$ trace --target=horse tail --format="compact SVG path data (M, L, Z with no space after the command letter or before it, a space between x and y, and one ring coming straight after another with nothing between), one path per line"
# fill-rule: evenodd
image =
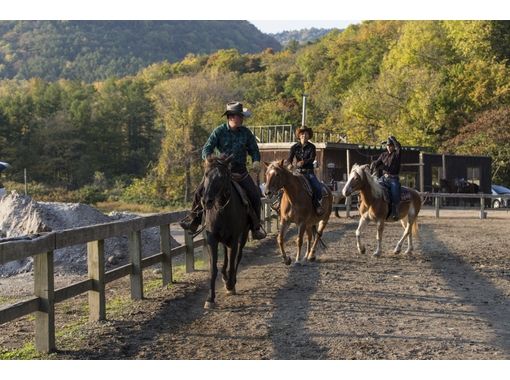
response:
M321 248L326 249L327 249L327 245L323 242L322 237L320 234L318 237L318 242ZM315 240L315 239L318 234L317 226L315 225L312 226L313 239Z

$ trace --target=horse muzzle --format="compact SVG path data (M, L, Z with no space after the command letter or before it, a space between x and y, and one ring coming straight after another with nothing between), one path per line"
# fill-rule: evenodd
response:
M351 195L352 191L350 187L351 186L347 187L347 186L343 188L342 193L343 196L346 197L350 195Z
M272 198L273 196L273 192L269 190L266 190L265 193L266 198Z

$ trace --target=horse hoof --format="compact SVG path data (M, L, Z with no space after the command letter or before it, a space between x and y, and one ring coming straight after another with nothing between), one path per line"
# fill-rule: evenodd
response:
M236 295L236 291L235 288L230 290L227 289L226 292L227 295Z
M216 305L215 303L210 301L206 301L204 305L204 309L213 309L217 306Z
M314 256L312 256L308 258L308 261L311 262L315 262L316 261L316 257Z
M394 249L393 254L397 255L400 254L401 251L399 250L395 250Z
M410 256L412 256L412 251L405 251L405 255Z
M381 254L381 252L379 251L375 251L373 254L374 257L379 257Z
M364 247L360 249L358 249L359 254L365 254L366 252L366 248Z
M291 259L287 257L287 258L283 260L285 265L287 265L287 266L291 264L292 260Z

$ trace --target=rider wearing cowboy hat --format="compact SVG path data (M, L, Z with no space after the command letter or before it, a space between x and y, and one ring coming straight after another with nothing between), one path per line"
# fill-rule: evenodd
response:
M389 186L391 198L391 214L390 218L395 221L399 219L398 208L400 200L401 186L399 180L399 176L401 156L400 152L401 150L401 145L394 136L389 136L387 140L381 143L386 145L387 151L382 153L378 158L378 159L371 164L371 169L382 169L383 173L383 183Z
M260 171L260 154L257 143L254 136L250 130L242 125L245 118L250 117L251 113L238 102L229 102L226 106L226 110L222 116L227 116L227 121L218 127L212 132L202 150L202 158L205 159L213 154L216 148L222 155L233 156L231 163L231 172L241 179L236 181L243 187L250 201L253 210L249 212L252 223L252 237L255 239L261 239L266 236L265 232L261 229L260 217L261 207L260 190L254 182L248 172L246 165L246 160L248 153L251 157L253 162L253 170L258 174ZM180 224L183 229L188 229L193 232L196 232L201 223L203 211L201 203L204 187L203 179L195 193L192 211Z
M290 164L292 164L295 157L296 161L297 171L304 175L309 181L313 192L312 203L318 215L322 214L323 210L321 205L322 193L322 187L319 181L314 174L314 168L313 164L316 157L316 146L308 140L313 137L313 133L312 129L305 126L303 126L295 130L296 137L299 141L290 148L289 156L286 161Z

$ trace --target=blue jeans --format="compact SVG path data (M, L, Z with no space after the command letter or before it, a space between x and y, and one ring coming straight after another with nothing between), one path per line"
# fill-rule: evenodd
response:
M322 185L314 174L307 174L306 177L309 181L312 188L313 196L313 201L314 205L318 205L322 197Z
M385 184L389 187L390 193L391 201L394 206L399 204L398 203L400 202L401 190L401 185L398 177L383 177L383 180Z

